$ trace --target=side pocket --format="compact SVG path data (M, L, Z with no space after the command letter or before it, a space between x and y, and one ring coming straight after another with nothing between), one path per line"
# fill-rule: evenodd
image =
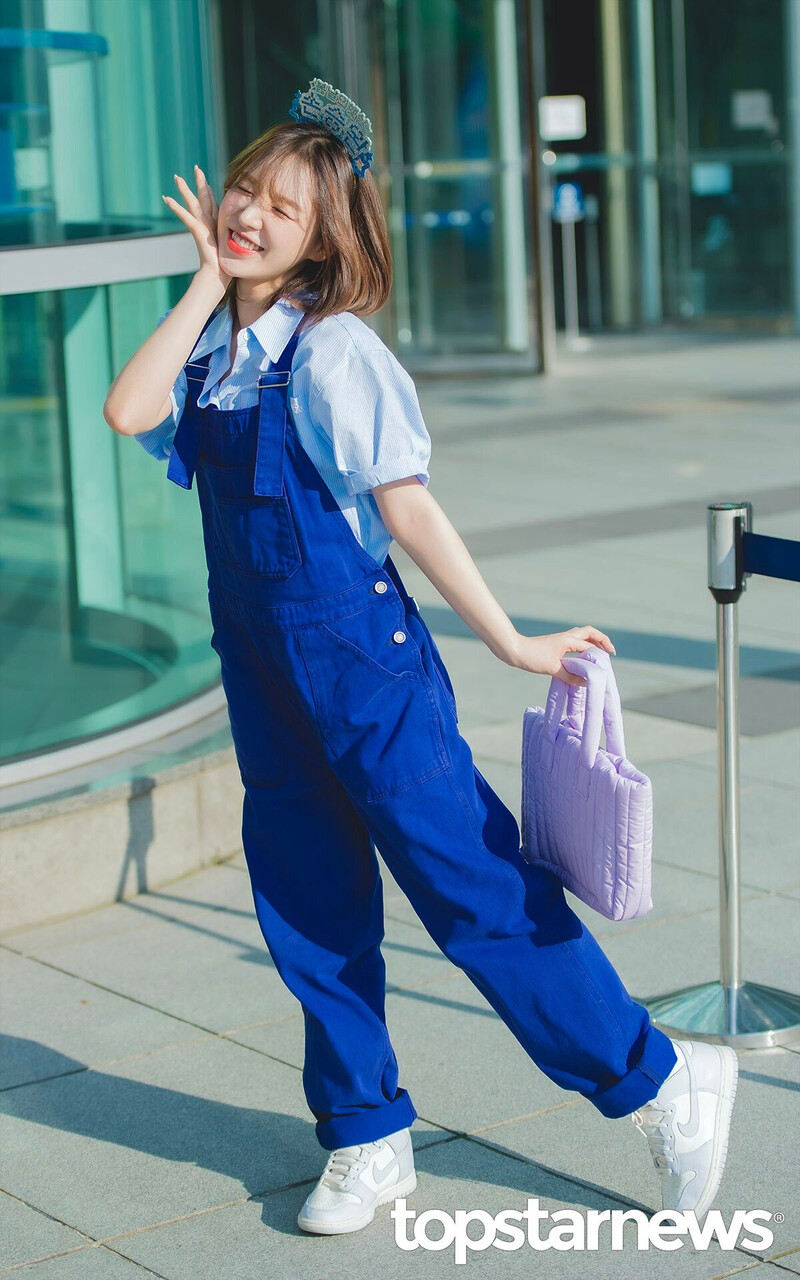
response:
M353 613L317 624L322 633L341 646L344 651L378 675L388 679L412 679L423 682L426 677L415 643L408 632L401 602L370 601ZM395 634L403 634L404 640L399 643L394 640Z
M458 724L458 716L455 695L446 667L431 633L417 608L407 615L418 630L419 640L415 635L414 642L420 654L420 659L429 679L436 681L443 692L454 719Z
M392 620L384 612L376 634L368 628L375 616L372 609L332 623L316 623L297 631L321 733L332 752L334 769L348 792L366 803L375 802L423 782L445 769L448 764L433 690L427 678L415 670L416 662L411 642L392 644Z
M458 723L458 716L456 699L453 687L445 665L437 646L431 637L432 652L435 666L442 686L447 696L451 706L456 723Z

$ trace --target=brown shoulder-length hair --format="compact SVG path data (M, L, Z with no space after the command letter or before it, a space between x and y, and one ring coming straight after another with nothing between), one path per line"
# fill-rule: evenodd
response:
M324 259L319 262L307 259L297 265L268 299L265 309L284 296L306 313L299 328L306 328L327 316L345 311L371 315L386 303L392 284L392 261L389 235L379 190L370 169L360 178L354 172L346 146L332 132L315 122L306 120L275 124L249 144L228 164L223 191L244 181L271 201L279 194L288 194L281 184L283 175L299 164L308 176L309 190ZM235 322L237 277L232 278L219 305L227 305Z

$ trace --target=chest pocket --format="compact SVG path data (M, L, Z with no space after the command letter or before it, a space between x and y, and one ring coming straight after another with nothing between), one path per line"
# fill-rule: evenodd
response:
M239 573L278 579L288 578L298 570L302 561L292 512L286 493L276 497L257 496L253 492L253 465L220 466L202 458L201 463L209 491L208 518L211 523L212 544L220 561Z

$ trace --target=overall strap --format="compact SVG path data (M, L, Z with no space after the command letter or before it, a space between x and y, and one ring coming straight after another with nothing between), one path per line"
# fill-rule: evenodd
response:
M197 400L208 373L211 352L196 359L187 361L184 367L187 385L187 396L185 405L175 433L167 471L167 478L185 489L191 489L195 471L200 439L197 418ZM197 342L219 312L216 307L202 327Z
M292 364L300 336L295 331L272 368L261 373L258 380L259 398L258 437L254 481L254 495L279 498L283 492L283 477L288 390Z
M196 359L185 362L184 369L187 385L187 401L191 402L193 408L196 408L198 399L207 377L212 353L210 352Z

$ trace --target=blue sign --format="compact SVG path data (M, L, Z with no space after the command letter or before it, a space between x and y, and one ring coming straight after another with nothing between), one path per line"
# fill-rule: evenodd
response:
M731 193L733 188L732 175L732 164L724 162L706 162L695 162L691 166L691 194L702 196L713 195L726 195Z
M585 212L583 190L582 186L575 182L563 182L555 185L553 192L553 206L552 215L555 220L561 222L573 222L583 219Z

